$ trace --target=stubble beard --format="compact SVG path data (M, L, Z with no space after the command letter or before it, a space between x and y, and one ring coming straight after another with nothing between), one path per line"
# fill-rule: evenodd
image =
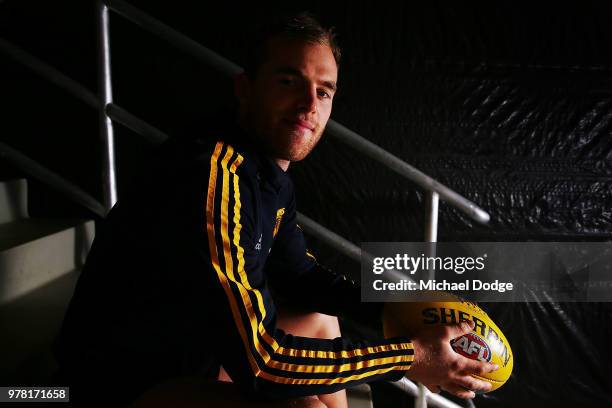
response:
M295 162L300 161L307 157L312 151L316 146L321 138L322 130L318 129L311 131L311 135L305 140L301 143L294 144L290 142L284 152L286 157L282 157L282 158L291 162ZM301 138L305 136L293 134L295 133L291 132L286 136L290 140L293 138Z
M310 131L311 135L303 136L296 131L289 131L277 125L270 127L256 119L256 115L248 115L247 117L252 126L254 135L263 146L266 154L275 159L280 159L292 162L300 161L307 157L318 143L324 130L317 126L314 130ZM305 140L300 141L303 137Z

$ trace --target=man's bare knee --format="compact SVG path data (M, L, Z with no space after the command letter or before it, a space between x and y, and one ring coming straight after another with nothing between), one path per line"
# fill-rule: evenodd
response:
M289 402L288 408L328 408L320 399L315 396L311 397L305 397L294 399Z
M341 336L339 325L337 317L314 312L307 312L292 310L279 311L278 327L291 334L306 337L332 339Z
M340 337L341 335L338 318L335 316L328 315L319 313L315 313L316 317L318 321L319 333L321 338L334 339L332 338Z

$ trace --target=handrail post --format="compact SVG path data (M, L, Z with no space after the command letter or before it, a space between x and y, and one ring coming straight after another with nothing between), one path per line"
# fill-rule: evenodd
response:
M439 208L439 194L433 191L426 191L425 204L425 242L433 243L437 242ZM426 397L427 393L426 387L422 384L418 382L418 394L415 400L415 408L427 408L427 401ZM427 256L435 256L435 247L429 247ZM428 271L429 279L433 279L435 275L435 271L433 268Z
M427 191L426 194L425 207L426 205L425 232L425 242L437 242L438 224L439 202L439 194L433 191Z
M116 174L115 159L114 136L112 120L108 116L105 111L105 106L113 102L112 91L110 54L109 15L108 7L100 0L96 1L96 11L98 23L98 43L99 65L98 83L100 103L100 133L103 151L102 160L103 193L104 197L104 204L107 210L110 210L117 200Z
M426 191L425 208L426 212L425 219L425 242L433 243L437 242L438 228L439 204L439 193L432 191ZM432 257L436 257L436 249L435 245L430 245L427 250L427 256ZM435 279L435 268L428 269L428 279L431 280Z

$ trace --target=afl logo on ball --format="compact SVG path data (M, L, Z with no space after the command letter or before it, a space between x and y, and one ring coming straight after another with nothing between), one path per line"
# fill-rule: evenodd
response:
M491 349L484 339L474 333L469 333L451 341L451 346L453 347L454 351L468 358L485 362L490 362L492 357Z

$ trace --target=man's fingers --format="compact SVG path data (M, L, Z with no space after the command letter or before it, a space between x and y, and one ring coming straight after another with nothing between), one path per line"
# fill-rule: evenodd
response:
M491 387L491 383L473 377L468 375L464 376L460 376L456 377L453 381L458 386L474 391L481 391L486 392L490 391Z
M475 393L460 386L455 384L450 383L443 386L442 385L442 389L455 395L460 398L467 399L471 399L475 398Z
M498 365L490 363L486 363L475 360L473 360L463 357L463 362L464 366L463 371L467 374L474 374L482 376L486 374L497 370L499 367Z
M460 323L447 326L447 334L448 340L451 340L461 336L470 332L474 329L475 323L471 320L467 320Z

